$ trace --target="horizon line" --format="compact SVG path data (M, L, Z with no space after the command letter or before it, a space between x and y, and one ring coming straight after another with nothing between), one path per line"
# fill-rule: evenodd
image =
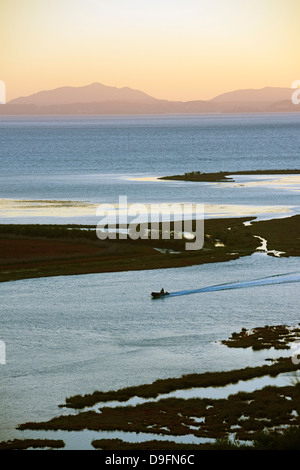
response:
M207 102L211 101L220 96L232 93L243 91L260 91L264 90L269 89L293 90L293 84L295 81L292 82L290 87L286 86L278 86L266 85L258 88L256 87L239 88L227 90L217 94L214 94L212 98L197 98L186 100L178 99L174 99L158 98L155 96L138 88L134 88L128 85L120 86L108 85L98 81L94 81L84 85L61 85L53 88L41 89L32 93L17 96L8 100L5 104L9 104L12 101L33 96L41 93L45 93L67 88L77 89L90 87L94 85L100 85L109 88L113 88L117 90L121 90L126 89L134 91L143 93L146 95L159 101L161 101L187 103L195 101L203 101ZM1 80L6 86L6 92L7 94L8 87L5 81Z

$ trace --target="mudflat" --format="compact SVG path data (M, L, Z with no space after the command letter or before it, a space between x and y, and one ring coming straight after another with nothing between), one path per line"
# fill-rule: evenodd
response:
M115 239L98 240L95 227L74 225L0 225L0 282L11 281L21 279L65 275L168 268L227 261L250 255L258 249L261 244L259 237L266 238L269 250L277 250L281 256L300 256L299 234L300 224L300 214L290 217L261 221L249 217L239 218L209 219L204 222L204 245L200 250L190 251L185 250L185 239L148 239L142 240L118 239L118 233Z

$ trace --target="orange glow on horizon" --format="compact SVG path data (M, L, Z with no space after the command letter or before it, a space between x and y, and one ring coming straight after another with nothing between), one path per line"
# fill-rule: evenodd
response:
M227 91L245 88L261 88L268 86L291 87L292 82L300 77L299 60L300 29L298 23L300 16L300 0L226 0L185 0L143 1L131 0L35 0L1 0L0 13L1 18L0 39L2 44L0 61L1 71L0 79L6 82L7 90L7 101L39 91L64 86L81 86L96 82L119 87L126 86L141 90L157 98L182 101L208 99Z

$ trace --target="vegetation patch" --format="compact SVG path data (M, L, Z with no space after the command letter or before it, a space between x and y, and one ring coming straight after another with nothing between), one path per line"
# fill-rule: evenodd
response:
M124 402L136 396L142 398L156 398L160 395L169 393L178 390L184 390L196 387L218 387L236 383L241 380L249 380L256 377L269 376L276 376L282 373L293 372L298 371L298 365L293 363L290 358L280 358L270 365L266 365L255 367L250 367L228 371L187 374L177 378L159 379L150 384L143 384L105 392L101 391L96 391L91 394L82 395L77 395L67 398L65 404L59 406L68 408L81 409L93 406L100 402L118 401Z
M170 398L132 406L109 407L101 408L100 412L93 411L81 412L76 415L61 416L44 423L27 423L20 425L17 429L70 430L74 431L85 429L101 431L119 431L151 433L173 436L193 435L197 437L216 438L225 438L233 434L239 440L253 440L263 431L267 430L271 433L283 426L300 426L300 384L281 387L267 387L250 393L242 392L230 396L226 399L191 398L187 399Z
M68 225L64 226L42 225L0 225L0 282L29 278L65 275L136 270L157 269L188 266L207 263L227 261L252 254L260 244L259 240L245 228L244 223L255 219L249 218L212 219L205 221L205 239L203 248L199 250L185 250L186 240L174 238L174 222L170 223L171 239L164 239L162 223L159 227L159 239L119 239L116 233L116 239L99 240L96 234L95 227ZM140 230L148 229L148 223L140 226ZM222 247L216 245L216 241L221 242Z
M50 448L52 449L57 448L63 448L66 444L61 440L39 439L16 439L0 443L0 450L24 450L29 449Z
M118 233L115 239L99 240L96 235L95 227L70 225L63 226L43 225L0 225L0 282L31 278L52 276L153 269L175 268L209 263L224 262L250 255L255 252L261 243L257 236L267 239L268 249L284 252L280 256L300 256L299 234L300 230L300 214L292 217L257 222L254 217L210 219L204 221L204 246L199 250L185 250L186 240L174 238L174 222L170 223L171 239L163 239L163 226L159 225L159 239L118 239ZM140 225L140 231L149 228L148 224ZM193 230L197 229L194 220ZM251 221L250 225L244 224Z
M153 440L135 443L133 442L127 442L120 439L100 439L92 441L93 447L98 450L153 450L151 451L160 450L231 450L237 448L244 448L248 449L249 445L238 445L224 439L217 440L216 442L208 444L199 444L177 443L173 441L163 440Z
M299 236L300 232L300 215L284 218L278 220L274 219L262 221L253 221L250 226L247 227L250 233L260 236L267 240L267 244L268 250L274 250L284 252L280 255L285 257L292 256L300 256L300 240Z
M158 178L158 179L165 180L174 180L185 181L206 182L222 182L235 181L227 176L231 173L225 172L221 172L223 171L212 173L203 173L199 171L194 171L192 172L188 172L183 175L180 175L166 176Z
M292 328L284 325L274 326L269 326L267 325L263 327L259 327L249 330L243 329L238 333L234 332L228 340L221 341L221 343L231 348L251 348L254 350L258 350L274 348L278 350L283 349L290 349L290 344L295 341L300 340L300 330L299 326Z
M91 443L95 449L108 450L299 450L300 446L300 428L297 426L278 432L272 432L264 431L260 433L250 442L246 444L234 439L224 438L220 438L211 443L197 444L192 444L178 443L171 441L154 440L136 443L128 442L118 439L108 439L96 440Z
M235 171L231 172L227 171L223 171L210 173L203 173L199 171L188 172L183 175L177 175L161 177L157 179L168 180L190 181L201 182L232 182L235 180L230 176L239 175L266 175L289 174L300 174L300 169L295 169L289 170L288 168L283 170L254 170L246 171L248 170L240 171Z
M76 414L59 416L45 422L29 422L18 425L18 430L53 430L78 431L86 429L97 431L121 431L169 436L168 441L151 440L141 443L130 443L117 439L102 439L93 441L92 445L96 448L106 450L155 449L201 449L205 450L218 449L294 449L299 448L300 408L300 381L291 379L291 384L279 387L269 386L250 392L239 392L223 399L205 398L180 399L171 397L130 406L102 407L97 410L80 411ZM201 374L191 374L176 378L158 380L152 383L106 392L97 391L90 395L69 397L64 406L79 409L101 402L114 400L125 401L132 397L155 398L174 390L198 387L224 386L228 384L263 376L276 376L282 373L291 372L296 373L300 367L289 358L278 358L268 365L223 372L209 372ZM284 325L276 327L264 327L264 340L271 344L289 335L292 330ZM198 444L178 444L171 440L173 436L188 436L216 440L212 443ZM262 332L258 327L254 332ZM246 330L242 330L241 338Z

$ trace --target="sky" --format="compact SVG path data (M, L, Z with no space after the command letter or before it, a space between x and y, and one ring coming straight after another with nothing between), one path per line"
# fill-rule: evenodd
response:
M26 96L38 91L51 89L63 86L83 86L95 82L118 87L126 86L143 91L157 98L183 101L213 98L221 93L238 89L261 88L268 86L291 87L292 82L300 78L299 54L300 40L300 0L88 0L0 0L0 79L6 83L7 101L20 96Z

